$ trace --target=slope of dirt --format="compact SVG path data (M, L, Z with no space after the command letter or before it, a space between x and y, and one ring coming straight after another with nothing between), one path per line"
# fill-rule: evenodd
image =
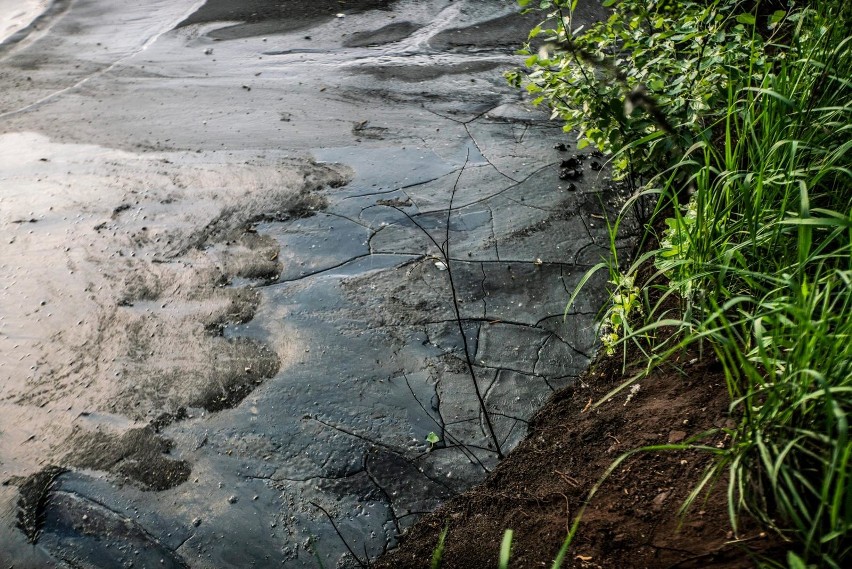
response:
M504 530L514 530L511 568L550 567L571 524L592 487L620 454L644 446L691 441L722 447L730 440L722 430L733 426L723 375L715 364L686 359L680 370L662 369L643 382L628 401L629 387L598 407L592 405L622 381L619 357L601 359L577 385L556 394L531 423L529 435L481 485L455 498L411 528L399 548L379 561L377 568L427 567L442 529L448 529L442 569L495 567ZM705 472L710 456L694 451L637 453L618 466L591 500L563 568L741 568L754 566L754 552L774 557L782 553L779 542L747 522L735 536L728 521L724 480L698 499L682 519L679 508Z

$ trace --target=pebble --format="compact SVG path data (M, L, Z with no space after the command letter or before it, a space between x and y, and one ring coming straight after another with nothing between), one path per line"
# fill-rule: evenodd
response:
M668 444L674 444L682 442L686 438L687 432L676 430L669 432L668 439Z

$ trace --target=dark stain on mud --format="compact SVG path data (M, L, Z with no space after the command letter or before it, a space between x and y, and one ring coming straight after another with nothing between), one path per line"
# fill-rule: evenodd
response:
M309 217L326 208L328 204L327 197L315 193L326 186L319 182L316 187L303 188L295 197L290 197L277 208L247 216L244 210L236 206L226 208L214 219L202 229L194 234L184 247L175 251L174 256L178 256L193 248L201 249L212 243L235 239L245 232L252 232L251 228L254 223L273 221L282 222ZM327 184L331 187L340 187L335 185ZM314 184L309 180L305 180L309 183Z
M171 441L158 435L155 428L149 425L141 428L132 429L120 435L101 432L83 432L74 439L75 450L64 462L78 468L87 468L110 472L121 477L145 490L160 491L174 487L186 481L191 473L191 466L185 461L172 459L167 456L173 445Z
M71 490L56 488L51 492L46 504L43 542L45 546L55 551L58 558L71 567L159 567L183 569L189 567L180 555L151 535L135 520L100 503L89 499Z
M248 322L254 317L260 302L260 298L256 290L245 288L229 289L230 303L229 308L225 311L216 315L203 324L205 329L211 336L221 336L225 327L235 324L242 324ZM280 266L275 262L275 270L260 264L247 264L243 270L232 274L245 278L256 278L265 280L272 279L280 272ZM224 274L219 286L226 286L230 282Z
M422 27L414 23L405 21L390 24L376 30L357 32L354 33L344 40L343 47L365 47L378 46L402 40L410 35Z
M299 198L285 209L266 213L253 218L253 222L267 221L285 222L297 219L301 219L313 216L317 211L325 209L329 203L324 196L318 196L311 191L306 189L299 194Z
M236 355L230 360L224 357L223 366L216 366L218 370L222 367L229 368L213 381L208 384L208 388L202 392L193 400L188 403L192 406L200 407L211 412L215 412L235 407L259 385L265 380L275 376L280 367L280 360L276 353L266 345L246 338L235 338L227 341L230 349ZM252 362L247 366L239 368L240 363L246 361ZM236 367L230 364L236 362Z
M463 51L474 50L479 51L501 49L511 51L518 48L524 38L518 34L518 29L530 29L541 21L541 12L533 11L522 16L514 13L492 19L472 26L450 29L440 32L430 39L430 47L442 51ZM523 21L526 27L518 28L519 21Z
M359 68L360 72L369 74L381 80L398 80L406 82L418 82L432 80L448 75L459 75L474 74L500 68L506 66L502 61L475 61L435 67L396 65L366 66Z
M308 2L297 0L278 1L264 0L246 0L236 3L231 0L208 0L203 6L178 25L178 27L220 21L240 21L244 23L223 28L210 33L211 38L223 40L236 39L265 34L288 32L309 27L333 18L339 13L350 14L375 9L388 10L395 0L315 0Z
M282 270L281 264L278 260L278 243L269 236L258 234L253 228L249 228L235 239L226 243L227 249L224 256L223 269L224 273L245 279L269 282L275 280ZM248 250L254 254L250 256L238 254L243 250ZM253 294L253 306L257 307L257 295Z
M68 470L57 466L49 466L26 478L19 484L19 495L17 517L17 525L26 536L29 542L36 543L43 525L46 504L49 493L57 477ZM14 484L15 480L8 482Z

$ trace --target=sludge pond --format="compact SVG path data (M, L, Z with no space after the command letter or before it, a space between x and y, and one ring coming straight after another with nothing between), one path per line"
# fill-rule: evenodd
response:
M5 40L0 53L0 218L5 234L0 244L0 498L0 562L17 567L220 567L267 566L310 567L354 564L349 547L363 557L380 555L422 513L479 481L525 434L525 423L552 392L572 383L589 362L604 279L562 319L566 300L586 269L609 253L601 206L616 203L605 176L589 168L574 182L559 180L559 163L569 155L553 148L568 137L505 82L500 72L521 64L514 51L536 18L518 15L514 1L206 2L150 0L133 5L102 0L57 0L36 20Z

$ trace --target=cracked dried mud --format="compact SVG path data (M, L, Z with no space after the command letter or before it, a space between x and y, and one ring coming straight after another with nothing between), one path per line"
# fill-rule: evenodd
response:
M561 128L506 84L499 71L521 64L513 53L536 18L518 15L515 1L431 0L248 3L148 0L132 5L101 0L58 1L45 15L6 41L0 54L0 221L5 229L0 245L0 473L0 562L17 567L242 566L331 567L356 564L347 546L362 556L380 556L420 516L479 481L524 437L531 416L554 391L570 385L588 367L603 282L590 287L563 322L564 303L587 268L608 254L607 233L597 203L615 204L623 197L601 172L589 171L570 186L559 179ZM448 273L453 272L461 336Z

